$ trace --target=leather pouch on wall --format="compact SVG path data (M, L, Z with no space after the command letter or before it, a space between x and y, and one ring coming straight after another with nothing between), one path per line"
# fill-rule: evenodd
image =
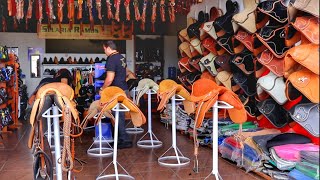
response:
M240 29L239 29L236 35L234 35L235 39L236 39L246 46L246 47L249 51L253 52L254 34L253 36L253 34L249 34L249 33Z
M295 7L295 8L300 10L311 14L317 17L318 19L319 17L319 0L295 0L294 4L293 2L293 7Z
M254 78L254 77L245 75L241 72L235 72L233 76L233 80L238 84L245 93L248 96L252 96L256 94L256 82Z
M215 40L213 38L207 37L209 38L204 39L202 42L203 47L209 51L210 52L216 55L217 55L216 44L217 44Z
M201 56L196 56L190 59L189 58L189 62L190 66L191 66L197 70L197 71L201 71L200 64L199 66L200 59L204 56L199 55Z
M278 128L281 128L288 124L290 120L289 119L287 115L287 112L276 102L272 99L267 99L263 101L262 101L257 104L258 109L273 125Z
M285 92L285 83L283 77L277 77L274 73L270 72L269 74L258 79L257 84L257 88L261 88L269 94L278 104L282 105L287 102L288 99L287 98Z
M301 33L311 42L315 44L319 44L319 19L315 17L311 16L303 16L301 17L297 17L294 23L291 24L294 26L295 30L296 29Z
M276 75L280 77L284 75L284 58L278 58L273 55L269 50L265 50L259 55L258 55L257 59L261 64L265 66Z
M226 71L231 72L230 62L232 57L234 57L226 54L223 55L219 56L217 56L217 59L216 57L215 61L222 69Z
M279 25L278 28L273 26L274 25L268 25L261 28L260 34L257 34L258 39L278 58L281 58L285 56L285 54L290 48L285 45L285 39L286 37L285 32L285 28L283 25Z
M254 60L253 54L249 51L244 51L236 56L232 61L241 71L247 75L249 75L253 73L254 71L254 67L253 58Z
M311 103L300 103L302 104L298 104L291 109L290 110L289 112L292 119L297 122L303 127L310 133L314 136L317 137L319 137L319 104Z
M202 64L202 66L199 66L201 67L203 66L204 67L214 76L216 76L218 72L217 72L214 62L216 58L216 56L214 54L210 53L207 55L202 58L201 57L200 64Z
M286 93L288 97L288 90L289 92L288 86L289 88L288 83L290 83L299 91L305 96L312 102L315 103L319 103L319 75L315 74L305 68L291 74L287 80L286 85Z
M244 10L237 14L236 14L232 17L232 21L239 25L246 30L251 33L255 33L257 29L256 28L256 20L254 12L256 10L257 4L256 0L244 0L243 2L244 6Z
M304 44L292 48L288 51L285 57L285 64L284 62L285 68L284 66L286 73L287 71L289 75L291 73L289 72L294 72L294 70L289 70L293 68L297 62L314 73L318 75L319 75L319 45L311 44Z

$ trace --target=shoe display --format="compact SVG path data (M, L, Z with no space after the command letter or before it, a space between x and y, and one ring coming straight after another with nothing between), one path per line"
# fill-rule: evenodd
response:
M46 57L44 57L42 64L48 64L48 61Z
M59 62L57 57L55 55L53 62L53 64L58 64Z
M83 64L84 63L82 57L80 57L78 63L76 64Z

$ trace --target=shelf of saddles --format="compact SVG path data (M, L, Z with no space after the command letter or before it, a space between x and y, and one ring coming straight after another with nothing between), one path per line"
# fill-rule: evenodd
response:
M290 1L286 0L259 1L255 0L244 0L243 9L239 10L239 3L227 0L225 5L226 9L224 13L218 8L212 7L209 14L199 12L197 21L189 18L187 27L179 32L181 58L178 64L181 72L178 78L187 90L194 92L198 81L208 78L218 86L218 100L226 90L233 92L236 97L231 95L225 100L238 99L246 111L244 115L240 113L233 117L229 114L230 121L219 122L219 150L223 157L235 162L248 171L254 171L266 174L275 179L315 179L319 179L319 24L319 0L301 0ZM197 118L189 121L189 125L186 130L194 134L192 127L194 122L199 129L197 133L201 135L204 125L197 126ZM198 95L202 96L209 83L204 83ZM205 136L203 144L207 144L209 138ZM205 126L211 128L210 123Z
M96 57L93 61L93 58L87 58L87 57L83 59L81 56L79 59L78 59L74 57L73 59L71 56L66 59L65 60L62 56L58 61L58 58L55 56L54 58L50 57L49 59L46 57L44 57L42 64L46 65L47 64L89 64L100 63L107 60L104 59L106 58L102 58Z

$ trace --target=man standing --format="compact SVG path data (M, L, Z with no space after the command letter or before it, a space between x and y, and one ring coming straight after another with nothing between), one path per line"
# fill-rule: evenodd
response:
M116 86L124 90L128 95L128 89L126 81L126 65L125 58L117 51L117 47L113 41L108 41L103 43L104 52L108 57L106 65L106 77L103 85L100 90L102 90L107 87L110 86ZM125 113L123 112L119 112L119 136L118 147L119 149L132 147L132 143L128 135L125 130Z

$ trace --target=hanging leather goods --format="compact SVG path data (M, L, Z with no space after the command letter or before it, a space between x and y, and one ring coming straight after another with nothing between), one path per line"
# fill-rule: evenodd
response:
M98 19L100 20L102 29L104 32L104 25L102 17L101 8L101 0L96 0L96 7L98 11Z
M16 10L17 8L16 19L20 22L24 17L24 0L16 0L16 6L17 4Z
M114 19L118 22L120 22L120 6L121 0L115 0L115 2L114 6L116 10L115 14L115 18Z
M93 31L94 29L94 20L92 12L92 6L93 8L92 1L93 0L88 0L87 3L87 4L89 11L89 16L90 26L90 30Z
M165 14L165 0L160 0L160 13L162 22L165 22L166 21Z
M8 11L8 15L11 16L12 16L12 1L11 0L7 0L7 4L8 8L7 6Z
M75 7L74 0L68 0L68 12L69 26L69 30L72 30L73 29L74 17L75 9L74 9Z
M18 4L17 0L11 0L11 15L13 18L13 22L14 24L13 25L15 30L18 28L16 16L17 14L17 2Z
M129 7L130 3L131 0L125 0L124 3L124 4L126 11L126 20L129 21L130 21L131 17L130 19L130 5Z
M28 5L28 7L26 17L26 29L28 29L28 20L32 18L32 13L33 3L34 1L33 0L29 0Z
M55 17L53 11L53 0L47 0L46 5L46 11L48 19L48 28L51 29L51 24L53 20L54 18L55 20Z
M141 17L139 9L139 1L138 0L134 0L133 5L134 5L135 19L137 21L138 21L142 18Z
M63 0L58 0L58 16L59 30L60 34L61 32L61 25L63 18L63 7L64 5Z
M170 0L169 7L169 15L170 21L171 23L175 22L175 7L174 9L175 5L175 0Z
M80 35L82 35L83 29L82 17L83 5L83 0L78 0L78 13L77 18L80 22Z
M151 32L153 32L154 34L155 30L155 25L157 14L156 15L157 4L157 0L153 0L152 3L152 8L151 23L152 21Z
M143 9L142 15L141 18L141 30L144 31L145 31L145 27L146 17L146 10L148 1L146 0L144 0Z
M108 20L113 19L113 15L111 7L111 3L110 0L106 0L107 7L108 13L107 18L110 19Z

